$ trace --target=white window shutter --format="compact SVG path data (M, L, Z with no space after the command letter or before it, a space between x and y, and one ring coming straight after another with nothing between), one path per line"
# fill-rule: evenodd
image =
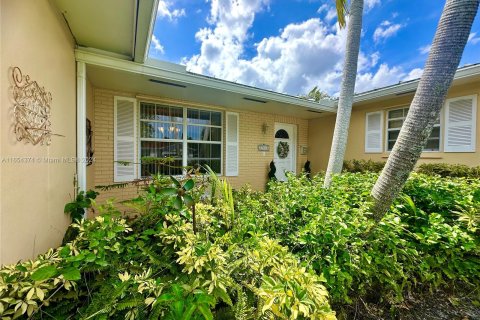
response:
M226 112L226 171L225 176L239 176L239 113Z
M383 151L382 144L383 122L383 111L376 112L366 113L365 140L365 153L380 153Z
M445 129L445 137L444 152L475 152L476 134L476 119L477 97L476 95L474 96L468 96L457 98L447 100L446 104Z
M136 177L136 126L136 99L123 97L115 97L114 100L114 182L126 182L134 180ZM125 164L121 162L127 162L130 164Z

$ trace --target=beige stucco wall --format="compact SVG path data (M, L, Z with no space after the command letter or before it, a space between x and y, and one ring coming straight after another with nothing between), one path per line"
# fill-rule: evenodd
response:
M391 100L364 104L353 108L346 152L345 157L346 160L357 159L371 159L377 161L386 161L389 154L388 152L376 153L364 153L365 139L365 121L366 113L410 105L414 95L395 98ZM331 144L335 122L335 115L309 120L309 158L312 163L312 170L315 172L326 170ZM477 104L477 122L476 129L477 133L476 146L476 152L470 153L423 152L418 164L427 162L434 163L438 163L465 164L471 166L476 166L480 165L480 116L479 107ZM452 87L449 92L447 98L452 98L470 95L477 95L477 101L480 94L480 81ZM444 111L442 108L441 123L441 141L440 150L443 151L444 119ZM386 114L384 114L384 120L383 145L385 145Z
M20 259L31 258L53 246L59 245L70 219L63 213L63 207L73 193L73 182L76 163L47 163L47 159L53 160L76 156L75 114L76 104L74 45L69 32L62 18L47 0L24 1L12 0L2 0L0 6L1 14L0 41L1 45L0 84L1 90L0 145L0 226L0 264L11 263ZM28 75L52 94L51 113L51 128L54 133L64 135L65 137L52 136L51 146L29 144L17 141L13 129L14 122L11 91L12 87L10 68L15 66L19 67L24 75ZM34 162L24 163L14 163L8 162L15 157L32 157Z
M227 177L234 187L238 188L247 183L257 190L263 190L266 183L269 164L273 159L274 129L275 122L284 123L289 123L297 125L297 146L306 146L308 138L308 120L262 113L258 113L229 109L228 111L239 112L239 177ZM114 96L134 97L135 95L131 93L94 88L94 103L95 125L94 129L95 169L94 185L109 185L113 183L113 166L114 130L113 126L114 104ZM126 187L128 188L115 189L100 193L97 203L103 203L106 199L114 198L118 201L132 198L136 196L138 191L138 187ZM297 173L300 173L308 155L301 155L297 147ZM257 148L259 144L266 144L270 146L270 152L260 152ZM267 133L262 133L262 124L267 124ZM224 144L224 156L225 154L225 142ZM225 172L225 160L223 166Z

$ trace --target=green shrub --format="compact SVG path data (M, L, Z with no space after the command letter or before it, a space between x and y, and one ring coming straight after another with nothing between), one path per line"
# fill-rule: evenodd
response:
M438 175L442 177L459 177L472 178L476 179L480 178L480 166L474 167L470 167L465 165L457 164L433 163L425 163L418 166L417 172L429 175Z
M360 173L373 172L377 173L381 171L383 168L386 162L382 161L364 160L360 160L355 159L351 160L345 160L343 164L343 172Z
M196 203L197 233L193 231L191 199L198 198L190 178L182 182L173 179L168 182L154 180L146 192L130 205L144 215L139 219L149 227L136 225L134 231L111 205L99 208L100 216L73 225L79 232L73 241L34 260L3 267L0 271L0 316L4 319L23 317L64 319L71 317L85 319L253 319L276 317L292 319L336 319L330 308L324 278L301 265L300 260L275 240L262 234L245 233L235 224L230 189L225 185L221 196L204 203Z
M476 217L468 212L478 212L480 182L461 179L446 179L415 174L408 181L405 192L378 226L370 232L373 225L370 215L370 191L376 179L377 174L352 174L346 173L336 177L330 189L321 188L323 177L317 176L312 183L308 179L290 177L288 183L272 183L268 192L263 195L239 199L238 207L242 209L242 224L258 232L265 232L287 246L308 265L326 278L330 295L334 304L344 304L360 298L377 302L399 303L406 293L420 286L431 289L455 281L479 285L480 255L479 236L472 227ZM458 219L457 208L462 208L464 219Z

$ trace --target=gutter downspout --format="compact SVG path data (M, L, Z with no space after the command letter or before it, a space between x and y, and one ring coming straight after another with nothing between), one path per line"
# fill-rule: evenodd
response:
M86 192L86 143L86 63L77 61L77 103L76 116L77 122L76 124L77 130L76 132L77 136L77 192L84 191ZM85 210L84 218L87 218L87 213Z

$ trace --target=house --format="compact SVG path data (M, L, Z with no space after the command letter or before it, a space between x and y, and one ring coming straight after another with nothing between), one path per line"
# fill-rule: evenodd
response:
M0 264L31 258L60 242L70 219L63 213L64 204L72 200L78 190L87 190L96 186L129 182L156 172L175 175L182 173L182 167L207 164L220 175L226 177L236 188L248 183L255 189L264 189L269 164L273 159L277 168L277 177L282 181L285 170L300 173L306 160L311 160L313 172L326 169L335 119L336 104L332 101L317 102L188 72L184 66L148 59L147 55L157 4L156 0L128 1L104 0L100 1L40 0L32 1L2 0L0 8L0 67L1 105L0 138ZM478 165L480 160L476 126L479 122L476 105L480 87L480 65L459 69L441 117L421 160ZM356 95L353 111L346 158L385 160L419 81L412 81ZM136 197L138 187L130 185L102 192L97 201L102 202L111 197L121 200ZM147 158L172 158L170 167L145 162Z

